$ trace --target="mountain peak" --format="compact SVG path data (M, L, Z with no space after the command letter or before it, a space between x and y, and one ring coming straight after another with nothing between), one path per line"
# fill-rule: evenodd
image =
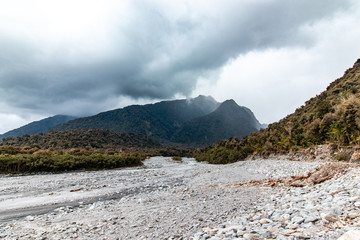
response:
M211 96L200 95L194 98L189 99L190 102L196 102L200 103L205 102L217 103L217 101Z
M230 99L225 101L220 105L231 106L238 106L236 107L240 106L232 99Z
M215 111L208 114L188 121L183 124L178 131L174 134L172 139L176 142L184 143L188 144L207 145L220 140L235 136L240 138L260 129L260 125L258 121L249 109L240 106L232 99L224 101Z
M216 112L231 112L241 108L233 99L229 99L231 100L227 100L220 104L220 105L216 110Z

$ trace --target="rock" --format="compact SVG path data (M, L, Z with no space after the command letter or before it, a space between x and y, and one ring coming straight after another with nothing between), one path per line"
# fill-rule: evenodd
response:
M351 197L347 200L350 202L354 202L358 201L359 197L357 196L353 197Z
M281 232L281 233L286 236L287 235L291 234L292 233L297 232L294 230L290 229L286 229Z
M236 234L234 233L229 233L225 234L225 237L228 238L235 238L236 236Z
M27 216L25 219L28 221L34 221L35 217L33 216Z
M289 229L297 229L298 227L298 225L296 224L288 224L287 227Z
M352 155L350 159L350 162L359 162L360 160L360 150L356 150Z
M168 239L218 240L231 239L235 240L264 239L277 239L281 240L308 239L320 240L325 239L335 239L348 230L354 229L359 226L360 210L354 203L360 202L360 171L352 169L347 173L336 177L317 185L301 187L285 187L263 188L268 193L258 197L254 201L254 195L243 194L243 189L253 194L253 186L231 187L224 185L212 188L195 188L187 184L187 177L183 183L172 190L173 185L160 181L160 177L165 178L165 175L158 174L155 182L146 181L146 187L136 189L136 194L122 197L118 200L102 201L89 204L80 203L84 208L77 207L71 212L72 208L68 206L55 210L56 215L47 214L35 216L35 220L31 223L25 219L7 223L0 223L0 240L4 235L6 239L39 239L43 237L61 239L96 239L159 239L163 236L173 236ZM265 173L268 166L279 168L270 172L272 176L282 177L301 174L291 168L295 162L283 167L286 162L267 162L245 161L240 164L247 165L252 164L252 172L261 171ZM119 180L120 171L116 170L114 182L106 185L125 183L124 176ZM220 175L226 166L211 166L213 168L219 168L218 172L212 171L215 177L229 177ZM139 168L138 172L144 172L148 175L152 175L153 171ZM131 173L133 183L137 185L137 175L132 176L132 170L124 170ZM243 204L238 200L249 198L249 203ZM168 186L162 190L157 192L157 186ZM154 204L160 207L158 211L150 207ZM122 192L120 187L116 191L120 196ZM230 201L224 203L224 195ZM31 233L27 226L34 227ZM106 178L114 173L107 172ZM193 177L193 172L189 171L188 175ZM126 188L132 186L127 181ZM202 163L206 169L210 166ZM103 184L99 177L99 186Z
M246 231L247 230L246 226L240 225L238 229L240 231Z
M263 234L262 233L261 238L273 238L273 234L271 232L267 232Z
M315 222L319 220L319 217L315 216L309 216L305 218L304 223L310 223Z
M297 217L292 218L291 221L294 223L299 224L303 223L305 219L302 217L297 216Z
M245 234L244 233L243 238L251 240L256 240L260 237L259 236L258 234Z
M360 212L358 211L356 212L352 212L348 213L348 217L351 219L356 219L354 218L360 217Z
M262 219L258 222L262 225L267 224L267 223L271 223L272 221L268 219Z
M358 230L352 230L347 232L339 238L337 239L340 240L359 240L360 238L360 231Z
M281 217L282 221L285 221L290 219L290 215L288 214L283 214Z
M327 220L329 222L335 222L339 220L339 219L336 215L332 214L327 214L326 216L325 214L325 218L324 216L325 220Z

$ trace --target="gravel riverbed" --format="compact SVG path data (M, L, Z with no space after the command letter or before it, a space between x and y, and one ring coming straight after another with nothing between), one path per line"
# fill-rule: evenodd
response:
M155 157L145 161L143 167L98 171L84 171L55 174L43 174L27 176L0 176L0 239L194 239L336 239L346 231L359 229L360 191L360 173L358 168L354 168L345 174L313 186L299 187L271 187L264 185L236 185L236 183L269 178L280 178L298 175L305 175L323 163L319 162L305 162L281 160L255 160L239 162L227 165L212 165L198 162L185 157L181 163L164 157Z

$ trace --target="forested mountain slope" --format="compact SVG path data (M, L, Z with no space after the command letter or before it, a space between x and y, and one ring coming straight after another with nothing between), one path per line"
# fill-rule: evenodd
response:
M170 139L173 133L180 127L182 123L190 119L205 115L215 110L220 105L212 97L200 96L196 98L188 100L183 100L165 101L153 104L141 105L134 105L123 108L100 113L94 116L76 119L52 128L56 130L83 129L90 129L94 128L111 130L117 132L125 132L142 134L155 139Z
M253 131L259 130L261 125L255 117L253 113L247 108L238 106L232 99L221 104L217 102L211 97L200 96L196 98L170 101L165 101L153 104L128 106L124 108L100 113L94 116L76 119L52 128L54 130L87 129L106 129L118 132L124 132L141 134L166 144L184 144L187 146L200 146L209 145L217 141L233 136L243 137Z
M56 131L52 131L45 133L29 135L25 134L17 137L8 137L0 141L0 146L18 146L22 147L24 146L37 147L43 149L68 149L72 148L107 149L117 149L117 150L125 148L150 148L159 147L160 145L144 135L129 133L119 133L108 130L98 129L74 129L76 130Z
M232 136L236 136L240 138L260 129L261 125L255 117L253 113L247 108L237 105L234 100L227 100L220 105L215 111L207 115L190 120L184 123L178 131L172 136L172 141L181 143L205 145L213 143Z

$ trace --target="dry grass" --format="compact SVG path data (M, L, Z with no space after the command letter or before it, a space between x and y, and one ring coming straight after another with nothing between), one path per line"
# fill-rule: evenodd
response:
M330 179L339 174L343 174L347 172L351 166L355 166L354 164L344 163L336 162L338 163L327 163L322 165L318 167L313 171L306 175L292 176L288 178L271 179L255 180L246 182L242 182L229 185L229 186L233 186L238 187L236 186L253 185L258 185L274 187L285 187L289 186L296 187L302 187L306 186L315 185L323 182Z

